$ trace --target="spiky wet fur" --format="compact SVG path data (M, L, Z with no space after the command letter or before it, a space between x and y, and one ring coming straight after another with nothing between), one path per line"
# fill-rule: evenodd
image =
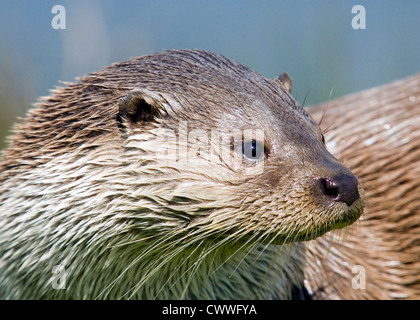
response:
M202 51L184 50L138 58L117 64L53 91L51 95L41 100L23 123L18 125L0 164L0 298L71 298L75 299L130 298L155 299L169 298L234 299L290 299L292 287L303 285L304 246L296 241L309 240L330 230L351 223L359 217L363 209L363 198L359 199L349 208L314 192L314 178L332 175L347 170L326 151L317 124L278 82L266 79L245 67L221 56ZM209 162L199 158L195 164L171 161L156 152L164 146L171 155L172 144L155 140L169 134L166 129L178 130L181 121L187 121L190 128L216 128L226 130L251 126L266 129L266 142L271 152L262 174L253 174L254 167L245 165L235 169L223 162ZM133 122L123 116L116 120L119 102L136 89L155 104L158 116L151 121ZM64 274L55 274L55 266L60 266Z

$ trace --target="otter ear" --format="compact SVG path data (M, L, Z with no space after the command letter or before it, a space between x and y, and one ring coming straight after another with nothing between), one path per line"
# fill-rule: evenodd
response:
M119 111L116 117L116 119L120 128L125 127L125 122L133 123L144 122L149 122L162 116L167 111L163 103L167 101L162 95L143 89L134 89L119 101Z
M292 89L292 80L288 74L286 73L282 73L278 78L278 79L282 84L285 89L290 93Z

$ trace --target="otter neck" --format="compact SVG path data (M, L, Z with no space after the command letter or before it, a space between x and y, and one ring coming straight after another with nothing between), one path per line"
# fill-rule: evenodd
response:
M162 253L162 249L157 247L146 254L139 254L135 259L132 255L127 262L118 265L130 267L123 270L109 269L109 276L103 279L116 279L112 285L104 283L98 287L109 288L103 291L95 298L128 299L230 299L234 297L238 299L288 299L295 298L296 289L302 287L303 279L304 251L302 242L283 246L265 245L260 245L249 248L231 247L225 246L215 249L210 245L185 248L173 248Z

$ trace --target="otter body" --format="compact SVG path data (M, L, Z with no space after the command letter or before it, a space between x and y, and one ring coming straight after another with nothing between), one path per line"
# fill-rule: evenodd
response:
M178 50L139 58L115 64L56 90L41 100L22 123L16 126L0 165L0 297L8 299L134 299L287 299L301 297L304 290L306 257L304 241L314 239L333 229L342 228L356 221L362 213L365 204L357 178L327 151L320 128L311 116L288 94L288 81L267 79L247 68L222 56L199 50Z
M313 294L313 299L420 299L420 74L382 86L357 93L332 101L328 105L311 107L308 110L315 119L322 119L322 125L327 129L326 138L328 149L357 175L365 191L366 206L362 218L347 229L344 237L338 241L328 235L309 242L306 253L307 265L305 269L308 288Z

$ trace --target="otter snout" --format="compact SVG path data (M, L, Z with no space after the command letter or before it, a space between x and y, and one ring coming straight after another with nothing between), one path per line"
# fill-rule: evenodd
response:
M334 201L339 202L343 202L350 206L360 197L358 189L358 180L354 175L346 173L341 173L331 178L330 177L318 178L319 187L323 195L324 195Z

